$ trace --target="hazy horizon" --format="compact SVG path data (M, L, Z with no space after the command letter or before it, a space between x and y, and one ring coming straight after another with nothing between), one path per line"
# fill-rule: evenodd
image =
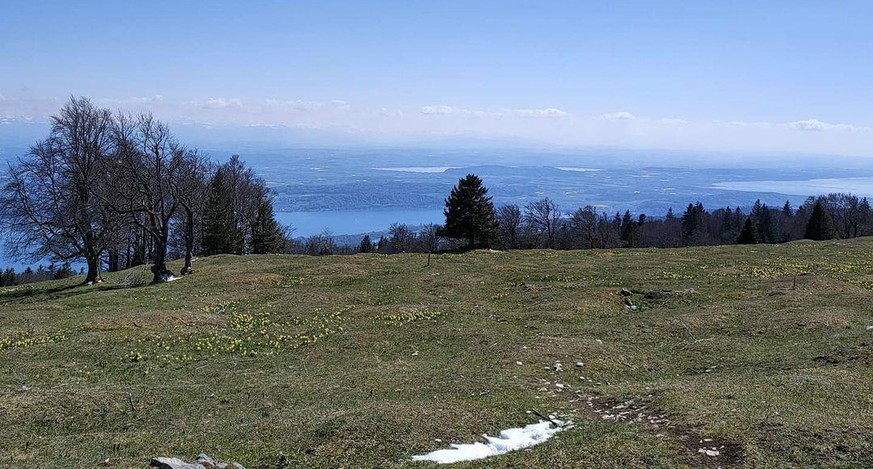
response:
M873 53L873 33L867 25L873 6L867 2L764 4L746 2L691 4L676 1L588 3L560 2L534 6L520 2L435 3L381 1L361 6L320 2L269 3L242 7L230 2L130 5L44 1L9 6L0 20L0 124L44 123L72 95L89 97L98 105L127 112L149 111L173 125L221 128L225 140L312 144L399 146L420 143L515 145L567 148L593 147L758 153L873 156L872 64L858 59Z

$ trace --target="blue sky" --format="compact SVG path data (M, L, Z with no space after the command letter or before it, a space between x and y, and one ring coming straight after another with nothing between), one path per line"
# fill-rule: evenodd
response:
M372 135L387 141L431 137L519 138L551 144L771 151L809 151L873 156L873 1L604 1L600 2L468 1L408 1L308 2L151 1L147 2L5 2L0 9L0 119L41 119L55 111L70 94L85 95L106 106L129 111L148 110L169 121L240 125L279 125Z

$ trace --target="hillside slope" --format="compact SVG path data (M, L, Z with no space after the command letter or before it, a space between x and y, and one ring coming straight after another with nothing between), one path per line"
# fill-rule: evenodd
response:
M192 276L160 286L136 286L137 271L115 273L99 287L73 287L75 279L0 290L0 462L11 467L146 467L152 456L178 456L189 460L201 452L251 468L334 467L431 467L408 457L537 421L531 410L572 419L576 425L538 447L454 467L873 467L873 367L873 265L873 238L848 241L660 250L485 252L435 256L429 268L421 255L326 257L261 256L201 258ZM718 457L699 452L716 449Z

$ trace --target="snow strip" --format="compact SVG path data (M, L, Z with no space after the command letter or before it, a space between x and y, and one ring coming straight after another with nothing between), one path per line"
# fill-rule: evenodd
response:
M488 443L456 444L451 444L452 449L437 450L423 455L412 456L413 461L431 461L441 464L449 464L457 462L482 459L534 446L546 441L562 429L561 422L556 420L554 427L551 422L543 421L520 428L512 428L501 431L498 437L482 436Z

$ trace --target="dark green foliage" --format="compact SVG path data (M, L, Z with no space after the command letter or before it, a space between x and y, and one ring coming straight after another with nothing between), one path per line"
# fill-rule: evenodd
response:
M804 238L808 239L817 240L826 240L839 238L835 227L834 222L830 214L825 208L821 201L817 201L814 206L806 227Z
M358 251L360 253L370 253L374 252L375 247L373 242L368 234L366 234L361 241Z
M251 246L253 254L271 254L284 252L286 247L286 240L282 229L275 218L271 200L264 198L259 204L256 218L251 228L252 232Z
M0 287L11 286L17 285L17 281L16 274L13 268L7 268L6 270L0 273Z
M53 279L57 280L64 279L68 278L74 275L74 273L69 263L64 263L58 268L54 268Z
M446 207L444 211L446 222L441 234L447 237L467 240L469 249L479 247L489 247L496 240L498 232L495 210L491 198L487 195L487 191L479 177L474 174L470 174L460 180L452 190L449 197L445 201Z
M238 230L233 209L233 202L230 190L225 181L223 171L218 170L212 180L209 200L204 219L204 230L202 248L205 256L224 253L241 253L243 238L243 234Z
M695 244L695 240L701 237L705 230L707 214L701 202L698 201L696 204L689 204L685 212L682 217L682 239L686 245Z
M747 217L740 232L737 242L739 244L757 244L759 241L759 236L757 228L751 217Z
M640 234L639 229L640 223L639 223L633 219L629 211L626 211L621 222L621 231L620 239L624 242L626 247L639 247L640 243ZM646 218L642 218L643 222Z

